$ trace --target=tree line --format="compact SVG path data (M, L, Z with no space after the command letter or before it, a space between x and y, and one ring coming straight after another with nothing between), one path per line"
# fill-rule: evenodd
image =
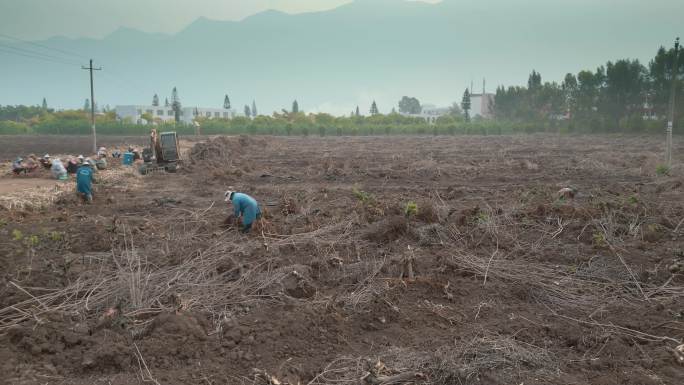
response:
M358 135L444 135L467 134L510 134L524 132L529 133L553 130L550 125L527 122L511 122L482 120L467 122L460 116L447 115L438 118L434 124L430 124L421 118L403 115L396 112L364 116L360 115L337 117L326 113L308 114L300 110L294 111L283 111L268 115L259 115L255 117L238 116L233 118L210 118L199 117L195 120L199 125L201 134L214 135L220 134L291 135L349 136ZM37 115L30 119L18 122L10 120L0 121L0 134L44 134L67 135L89 135L91 131L88 112L81 110L58 111ZM149 133L150 126L119 119L113 110L96 115L98 135L145 135ZM172 122L159 122L157 126L160 131L175 131L180 134L195 135L197 128L193 125Z
M497 120L516 121L529 121L562 120L568 130L596 131L607 132L618 131L622 132L664 129L668 111L673 74L676 72L680 78L684 75L684 59L681 52L676 71L674 67L675 49L666 49L662 46L646 67L637 60L623 59L614 62L610 61L594 70L583 70L576 74L568 73L561 82L542 82L542 75L535 71L529 75L527 86L497 88L492 112ZM681 120L684 116L684 98L681 80L676 87L675 121L680 130L684 127Z
M606 63L596 69L567 74L561 82L543 82L541 74L533 70L525 86L497 87L492 110L493 119L470 118L471 98L469 91L465 91L461 100L450 107L449 112L430 123L418 116L423 108L417 98L405 96L397 103L399 114L393 107L390 113L382 114L376 102L372 102L367 116L362 115L358 106L347 117L335 117L324 113L306 114L295 99L289 111L284 109L269 116L258 114L256 102L244 106L244 115L228 119L208 119L196 116L202 134L326 135L435 134L497 134L547 132L662 132L665 126L673 74L684 75L684 58L680 59L675 73L674 64L675 50L661 47L646 67L637 60L624 59ZM90 134L87 110L53 111L44 98L39 106L0 106L0 134ZM129 135L146 134L150 127L117 118L114 112L104 108L97 117L98 133L105 135ZM170 101L166 99L164 104L176 111L175 122L170 123L156 122L162 129L191 134L196 133L196 126L183 124L180 120L181 104L177 89L173 87ZM675 133L684 132L684 100L682 81L676 85ZM225 94L223 107L231 110L230 98ZM157 107L160 103L160 98L155 93L151 103Z

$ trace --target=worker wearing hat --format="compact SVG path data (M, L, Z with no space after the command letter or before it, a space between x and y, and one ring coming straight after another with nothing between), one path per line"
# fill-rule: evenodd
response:
M25 165L23 163L23 158L19 157L17 157L12 163L12 170L15 175L18 175L22 173L25 173L26 171Z
M52 163L51 158L49 154L45 154L39 161L42 166L46 169L51 169Z
M252 197L246 194L229 190L224 193L225 201L232 204L234 208L234 216L238 223L241 217L242 221L242 232L247 233L250 231L255 220L260 219L261 213L257 201Z
M90 168L94 170L96 169L96 164L94 160L89 157L88 157L84 159L84 164L88 164L92 167Z
M84 161L82 165L78 169L76 175L77 191L86 202L90 203L93 199L92 188L92 184L94 180L94 171L90 162Z

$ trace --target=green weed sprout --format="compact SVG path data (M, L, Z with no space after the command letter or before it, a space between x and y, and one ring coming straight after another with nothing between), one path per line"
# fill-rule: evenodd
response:
M34 235L32 235L30 236L25 238L24 243L25 241L26 246L31 247L36 247L40 242L38 236Z
M628 198L628 202L631 204L637 204L639 201L636 195L632 195Z
M53 241L58 242L56 241L61 241L63 238L63 233L57 231L53 231L49 233L48 234L48 238Z
M418 212L418 206L415 202L411 201L407 203L405 208L404 213L407 218L414 216L416 216Z
M23 233L19 230L18 229L14 229L12 232L12 234L13 240L17 241L21 241L24 237Z
M602 247L606 245L606 241L604 233L598 231L593 233L593 244L599 247Z
M357 200L365 204L370 202L374 200L374 199L373 195L361 190L357 189L358 188L353 188L352 192Z
M664 165L661 164L656 167L656 174L659 176L669 176L670 174L670 169L668 166Z

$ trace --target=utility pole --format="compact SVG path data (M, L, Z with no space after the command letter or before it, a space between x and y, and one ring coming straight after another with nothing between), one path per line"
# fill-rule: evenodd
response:
M95 123L95 105L94 90L93 75L93 71L97 71L103 68L94 68L92 59L90 58L89 67L82 67L83 70L89 70L90 74L91 101L91 120L93 140L93 152L97 154L96 124Z
M672 165L672 152L673 138L672 136L673 132L675 108L675 98L678 70L678 60L679 38L678 36L675 43L672 73L672 81L669 105L669 114L667 126L667 131L666 165L669 169Z

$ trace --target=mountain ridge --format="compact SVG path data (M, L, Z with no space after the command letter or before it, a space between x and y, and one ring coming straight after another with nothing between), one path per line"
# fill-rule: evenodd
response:
M625 58L651 59L660 45L669 44L679 28L679 16L684 10L684 5L663 16L651 29L634 28L635 22L644 17L628 6L615 8L612 0L594 5L589 9L571 7L572 2L562 0L554 4L533 0L520 6L493 0L482 2L448 0L440 3L357 1L326 11L291 14L278 11L265 11L238 21L224 21L201 17L174 34L149 33L124 27L101 39L55 37L39 43L79 55L68 59L86 63L84 58L91 57L105 70L96 73L96 100L102 105L150 103L153 93L165 98L176 85L185 104L211 107L222 105L223 95L228 94L236 107L256 101L261 112L268 112L288 108L296 98L305 111L325 111L337 114L347 113L358 105L366 111L374 99L382 112L388 112L404 94L443 106L459 100L464 90L474 81L478 92L485 77L491 91L498 85L525 84L528 73L535 69L547 80L560 81L565 73L595 68L609 60ZM78 108L89 95L89 80L81 69L15 55L0 50L0 68L14 76L3 78L6 92L0 93L0 104L36 104L45 96L51 105ZM40 50L29 45L18 45L23 49ZM636 0L624 0L619 4L630 4Z

